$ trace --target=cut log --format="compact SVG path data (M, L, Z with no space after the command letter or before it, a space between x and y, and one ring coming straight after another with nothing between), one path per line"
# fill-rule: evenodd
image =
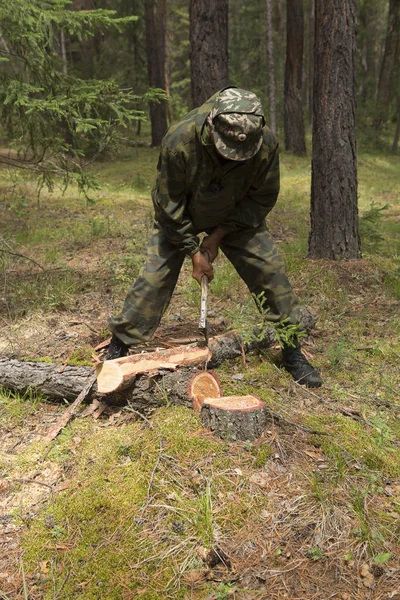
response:
M0 386L22 393L29 389L35 389L46 397L56 400L74 401L86 384L92 372L92 367L80 367L68 365L65 369L59 364L22 361L14 359L0 358ZM145 411L158 406L165 405L165 393L170 403L191 406L192 400L188 398L188 386L190 380L196 372L196 367L183 367L175 371L161 369L157 374L138 374L127 389L111 394L107 398L107 403L122 404L130 401L137 410ZM242 348L243 344L241 339L234 331L209 339L209 347L212 356L207 365L210 369L216 367L224 361L242 356ZM254 349L261 349L270 346L275 340L273 329L267 329L263 339L244 345L245 352L249 352ZM311 330L315 325L316 320L310 311L305 311L301 321L307 331ZM97 384L96 382L86 400L91 401L97 393ZM138 355L143 358L143 354Z
M246 441L252 441L260 437L265 427L267 414L265 404L258 398L251 395L245 396L227 396L219 398L206 398L203 403L201 410L201 419L204 426L208 428L221 438L233 441L239 440Z
M207 363L211 357L211 353L208 347L200 347L196 345L189 345L170 349L128 356L122 358L106 361L97 365L96 368L98 392L102 394L108 394L128 387L137 375L148 372L155 374L164 369L169 369L174 370L179 366L193 366Z
M245 344L235 331L210 338L208 348L197 344L182 345L171 349L132 355L98 364L96 368L99 393L108 394L122 390L132 385L133 381L138 375L146 372L154 374L163 369L175 369L183 366L206 365L211 368L217 366L227 359L242 356L244 352L248 352L254 349L269 347L275 340L275 334L273 328L264 330L262 339L255 337L253 341ZM305 311L303 324L306 329L316 322L309 311Z
M191 379L188 390L189 397L192 401L192 406L195 411L200 412L203 403L206 398L220 398L223 394L219 380L216 374L211 371L205 371L196 375Z

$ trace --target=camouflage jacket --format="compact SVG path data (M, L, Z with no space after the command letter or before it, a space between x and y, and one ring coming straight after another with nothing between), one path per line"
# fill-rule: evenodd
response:
M247 161L227 161L222 166L218 160L216 150L205 125L206 119L213 107L218 92L205 103L190 112L170 128L164 138L158 163L158 175L152 196L155 212L155 218L168 238L187 254L191 255L199 250L199 241L198 234L203 231L209 231L219 226L229 233L248 227L257 227L265 218L275 204L279 193L279 164L278 143L266 125L263 130L263 144L255 156Z

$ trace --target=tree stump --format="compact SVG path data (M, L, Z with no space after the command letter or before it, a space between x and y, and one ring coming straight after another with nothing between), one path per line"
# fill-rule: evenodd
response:
M217 398L206 398L203 403L201 409L201 418L203 426L208 428L221 438L233 441L239 440L246 441L252 441L260 437L265 427L266 421L266 411L265 404L258 398L251 395L245 396L229 396Z

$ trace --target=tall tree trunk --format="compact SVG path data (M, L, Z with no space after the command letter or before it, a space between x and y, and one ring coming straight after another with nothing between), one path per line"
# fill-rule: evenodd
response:
M375 127L380 128L385 120L387 120L391 95L393 76L397 59L399 55L400 43L400 0L390 0L389 7L387 30L384 51L381 65L377 93L377 115L374 123Z
M304 23L303 0L287 0L287 34L286 57L284 91L284 126L285 146L286 150L290 151L297 155L304 155L306 150L303 111L302 92L302 76L303 56L304 34Z
M398 99L397 118L397 123L394 137L392 147L392 153L397 154L398 150L399 141L400 135L400 95Z
M307 96L308 100L308 122L310 126L312 126L313 98L313 83L314 61L314 42L315 20L315 0L310 0L309 23L308 50L308 92Z
M63 74L66 76L68 75L68 71L67 56L66 51L65 36L64 31L62 28L60 31L60 45L62 61L63 70Z
M309 258L348 259L360 257L360 241L358 228L356 143L355 116L355 44L356 0L318 0L315 5L315 31L313 129L312 175L311 196L311 227L309 239Z
M191 87L193 107L200 105L217 91L228 85L228 0L190 0L190 7Z
M80 57L79 61L83 76L88 79L92 78L94 75L93 46L93 40L89 38L79 40L79 51ZM83 12L95 10L97 8L94 0L73 0L73 9L79 12L83 10Z
M165 90L165 42L166 20L166 0L145 0L146 42L148 81L150 87L155 88L159 88ZM166 107L164 102L150 102L150 112L152 136L152 146L156 146L160 145L167 128Z
M270 121L269 125L272 133L276 134L277 129L276 124L276 99L275 76L275 70L273 46L272 14L272 0L266 0L266 24L267 46L268 77L268 88Z

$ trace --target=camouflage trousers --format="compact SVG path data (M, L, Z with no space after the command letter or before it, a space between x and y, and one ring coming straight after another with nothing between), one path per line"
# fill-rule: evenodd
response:
M109 320L109 327L114 334L127 345L133 345L149 340L157 328L162 317L170 302L185 256L177 247L168 240L156 222L148 247L146 261L139 274L137 279L128 292L121 314ZM246 229L226 235L223 239L220 248L233 265L252 293L265 299L264 307L270 308L266 319L275 322L288 318L291 323L299 323L298 302L287 277L284 263L278 252L266 225L264 223L257 228Z

